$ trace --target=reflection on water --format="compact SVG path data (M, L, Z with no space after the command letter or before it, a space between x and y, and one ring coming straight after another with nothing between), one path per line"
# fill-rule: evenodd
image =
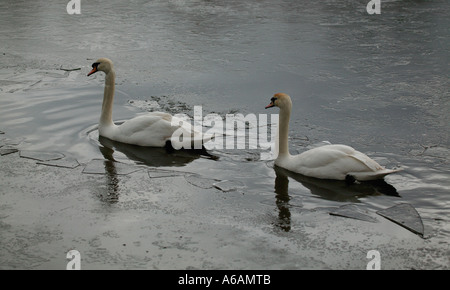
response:
M291 213L289 208L289 204L290 198L288 190L289 184L288 176L280 172L278 167L275 167L276 176L275 181L276 204L279 211L278 217L278 221L277 226L281 228L282 230L286 231L290 231L291 227Z
M117 167L117 161L114 155L118 153L124 154L129 160L133 161L138 165L145 165L151 167L183 167L197 159L204 157L210 159L217 160L217 158L202 150L180 150L176 151L172 149L168 148L144 147L117 142L101 136L98 137L99 145L98 147L105 160L103 161L106 179L106 192L101 195L101 199L109 203L115 203L119 201L119 185L120 181L119 176L120 174Z
M302 185L310 190L312 194L324 199L341 202L357 202L360 197L371 195L382 195L395 196L399 197L398 191L394 187L383 180L369 181L348 184L344 181L319 179L305 176L297 173L294 173L285 169L275 166L274 168L276 173L277 179L285 180L289 177L301 183ZM280 188L285 188L287 191L287 186L283 187L277 186Z
M359 202L359 198L370 195L384 195L400 197L397 191L394 187L383 180L370 181L351 184L348 184L344 181L318 179L297 174L277 166L273 166L276 174L275 182L276 204L279 212L277 226L285 231L290 231L291 227L291 221L290 202L291 198L289 194L289 177L299 182L305 187L314 195L323 199L340 202Z
M201 157L216 159L216 157L211 155L207 152L202 150L196 151L198 150L172 150L169 148L145 147L117 142L101 136L99 136L99 141L102 146L98 146L105 159L115 161L113 154L116 151L123 153L128 159L136 162L136 164L145 165L153 167L181 167Z
M114 161L112 157L114 151L112 148L104 147L99 146L99 149L105 159L103 163L104 163L105 172L106 180L106 191L104 195L101 195L101 200L105 201L108 203L117 203L119 200L119 181L117 169Z
M115 203L119 201L119 179L117 174L117 170L114 161L109 160L105 160L104 162L106 174L107 182L107 187L106 196L103 196L103 200L108 202L109 203Z

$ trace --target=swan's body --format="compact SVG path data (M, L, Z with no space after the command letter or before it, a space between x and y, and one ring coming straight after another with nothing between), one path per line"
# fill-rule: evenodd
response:
M204 138L202 132L194 131L190 124L167 113L161 112L151 112L126 121L119 125L114 124L112 117L112 111L115 87L115 73L112 61L106 58L101 58L92 65L92 70L88 76L98 71L103 71L105 74L105 85L102 109L98 130L99 130L99 135L118 142L142 146L155 147L165 147L170 141L172 146L175 140L179 150L183 145L185 149L190 149L196 147L195 149L202 149L198 144L209 141L210 138ZM188 139L181 141L173 139L174 133L177 137L181 136ZM189 139L189 144L194 146L187 146L186 140Z
M344 180L350 176L361 181L380 179L386 175L395 172L395 170L385 169L375 161L364 154L356 150L349 146L337 144L335 145L326 145L312 149L295 156L285 154L279 155L275 162L276 165L294 172L307 176L324 179L329 179Z
M288 140L289 122L292 105L291 99L288 95L280 93L275 95L271 100L271 102L266 108L277 106L280 107L278 139L278 155L275 161L275 165L306 176L324 179L347 180L351 178L362 181L381 179L388 174L400 171L397 169L392 170L384 168L371 158L347 145L327 145L308 150L298 155L293 156L289 153Z

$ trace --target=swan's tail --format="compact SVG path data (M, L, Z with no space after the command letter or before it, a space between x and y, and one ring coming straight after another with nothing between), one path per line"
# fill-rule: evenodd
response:
M383 179L386 175L398 172L403 170L402 168L399 168L395 169L383 169L375 171L369 172L351 172L347 174L353 176L356 180L361 181L368 181L372 180Z

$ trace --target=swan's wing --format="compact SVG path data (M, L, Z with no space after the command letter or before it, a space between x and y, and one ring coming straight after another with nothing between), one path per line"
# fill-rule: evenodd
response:
M309 168L321 168L330 164L347 155L339 151L331 150L328 149L321 147L311 149L304 152L299 155L293 156L292 160L296 160L299 166Z
M119 126L115 138L115 140L126 143L130 143L142 146L150 146L161 147L165 145L167 141L171 140L172 136L181 134L183 138L188 137L194 142L194 141L199 139L200 144L207 141L202 139L202 133L195 131L191 124L167 113L159 112L152 112L150 113L136 117L125 122Z
M375 161L366 155L360 152L355 150L355 153L349 156L357 160L361 163L368 167L371 170L359 171L352 171L347 173L353 176L358 180L363 181L379 179L384 178L386 175L397 172L402 171L402 168L392 169L387 169L380 165Z
M360 180L366 179L373 179L378 178L390 173L398 171L386 169L366 155L346 145L327 145L312 149L292 157L285 160L285 164L281 164L281 166L291 170L308 176L312 176L322 178L338 179L343 180L349 174Z
M166 116L155 114L146 114L126 121L122 124L118 126L113 137L114 140L126 143L144 146L151 146L160 147L164 146L166 141L171 135L173 131L170 125L170 113Z
M356 170L358 168L363 171L368 171L366 170L374 171L383 170L384 168L375 161L366 155L360 152L349 146L345 145L337 144L332 145L327 145L313 149L319 151L313 155L323 164L339 161L343 162L342 166L350 168L353 166ZM364 165L362 167L356 165ZM322 156L317 156L320 154ZM353 161L357 161L356 163ZM347 164L347 166L343 165Z
M348 156L354 153L355 151L354 149L348 146L344 145L326 145L319 147L308 150L304 152L299 155L293 157L299 165L299 166L309 168L319 168L328 167L332 165L341 160L348 158Z
M339 150L334 150L326 146L319 147L308 150L298 155L278 158L275 162L276 165L301 174L317 178L328 179L345 179L345 175L342 171L342 166L349 166L345 161L347 154ZM353 163L357 163L357 160L350 159Z
M348 156L357 160L369 168L370 170L375 172L376 171L384 170L385 168L380 165L375 161L366 155L358 151L354 150L353 154L351 154Z
M164 115L156 114L145 114L147 115L142 115L126 121L119 126L118 126L121 135L129 137L137 133L145 131L149 131L150 128L154 130L157 129L166 129L164 125L167 123L170 125L170 120L171 114Z

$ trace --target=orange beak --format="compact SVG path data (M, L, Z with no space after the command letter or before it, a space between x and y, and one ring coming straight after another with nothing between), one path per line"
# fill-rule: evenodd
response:
M265 109L267 109L275 106L273 102L270 103L270 104L265 107Z
M93 69L86 75L89 76L95 73L96 71L97 73L97 67L93 67Z

